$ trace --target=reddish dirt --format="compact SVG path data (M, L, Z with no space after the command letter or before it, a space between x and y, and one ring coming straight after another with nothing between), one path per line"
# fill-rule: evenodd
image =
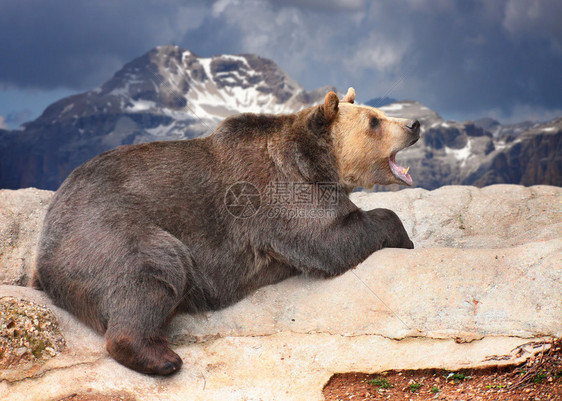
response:
M59 400L60 401L135 401L135 398L130 395L126 393L122 393L102 394L90 393L92 394L73 394L69 396Z
M327 401L352 400L356 401L369 400L379 400L402 401L406 400L489 401L551 400L562 401L562 338L552 342L550 349L531 358L521 366L467 370L451 372L441 370L393 371L376 374L350 373L334 375L325 386L323 393Z

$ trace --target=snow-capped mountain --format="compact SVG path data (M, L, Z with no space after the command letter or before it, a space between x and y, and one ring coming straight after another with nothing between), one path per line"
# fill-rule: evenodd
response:
M54 190L74 168L95 155L120 145L160 140L192 138L209 134L224 117L241 112L290 113L323 101L325 94L335 88L327 87L308 92L270 60L254 55L223 55L207 58L198 57L191 52L175 46L160 46L127 64L108 81L96 89L60 100L49 106L39 118L25 125L23 130L0 134L0 188L16 188L30 186Z
M288 113L322 102L326 93L335 88L325 87L308 92L270 60L253 55L223 55L204 59L176 46L160 46L127 64L108 81L94 90L59 100L48 107L40 117L24 126L22 130L8 131L0 130L0 188L19 188L31 186L46 189L56 189L74 168L103 151L125 144L162 140L191 138L209 134L224 117L241 112ZM415 186L431 189L448 184L488 185L495 183L543 184L562 185L562 118L541 124L529 122L512 125L503 125L493 119L482 119L472 122L445 121L439 114L418 102L404 101L384 104L394 99L373 99L387 115L421 120L422 139L414 146L399 153L397 158L401 165L410 165Z
M223 119L229 115L246 112L267 113L291 113L323 100L325 93L332 88L321 88L309 93L270 60L253 55L223 55L207 58L198 57L188 50L171 45L158 47L127 64L115 74L113 78L94 90L78 95L69 97L50 105L36 122L40 124L68 121L72 124L90 116L105 115L149 114L162 117L158 124L137 132L134 142L142 142L159 138L167 139L192 137L207 134ZM133 133L120 123L111 134L121 137Z

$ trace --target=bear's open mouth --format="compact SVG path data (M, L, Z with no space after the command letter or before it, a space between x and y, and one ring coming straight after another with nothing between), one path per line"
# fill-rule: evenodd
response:
M409 167L405 168L396 163L395 156L396 158L396 153L392 153L389 159L389 164L391 171L395 177L399 179L407 185L411 186L414 183L411 177L408 173Z

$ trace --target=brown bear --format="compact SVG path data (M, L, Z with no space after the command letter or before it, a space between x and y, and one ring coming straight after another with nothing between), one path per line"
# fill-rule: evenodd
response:
M210 136L191 140L146 143L121 147L97 156L74 170L56 192L48 209L40 239L34 285L45 290L56 303L105 335L107 351L119 363L143 373L165 375L178 371L183 361L168 346L163 330L175 313L214 310L230 305L256 289L300 273L329 277L338 275L356 266L374 252L385 247L414 248L397 214L387 209L363 211L350 201L348 194L354 187L371 187L376 184L413 183L407 171L395 163L395 153L419 140L419 122L387 117L378 109L353 104L355 93L351 88L341 103L334 92L328 93L323 104L288 115L241 114L225 119Z

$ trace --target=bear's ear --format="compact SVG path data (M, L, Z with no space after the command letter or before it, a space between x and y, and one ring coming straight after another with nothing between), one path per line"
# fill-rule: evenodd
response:
M324 103L324 115L327 121L330 122L336 117L338 110L339 100L335 92L331 91L326 95Z
M347 92L347 93L341 101L353 104L355 100L356 95L355 91L353 87L350 87Z

